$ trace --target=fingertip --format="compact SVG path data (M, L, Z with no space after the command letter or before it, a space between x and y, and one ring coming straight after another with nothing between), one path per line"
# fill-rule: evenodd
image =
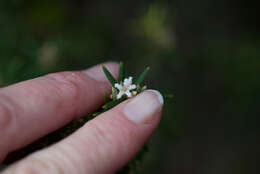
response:
M123 111L125 116L130 120L137 124L147 124L151 123L154 119L160 115L164 101L162 96L160 92L155 90L147 90L142 93L138 95L130 101L124 107Z
M102 82L108 82L108 81L103 71L102 70L102 66L105 66L114 77L117 78L118 75L119 63L111 61L109 62L105 62L104 64L100 64L83 71L83 73L84 73L90 77L91 78L97 81Z

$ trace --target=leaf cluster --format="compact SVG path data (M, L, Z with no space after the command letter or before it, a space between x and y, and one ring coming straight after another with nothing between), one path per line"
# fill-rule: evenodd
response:
M104 65L102 67L103 71L111 85L112 85L112 94L109 98L113 100L105 104L102 108L107 110L112 108L122 102L127 99L125 96L120 99L117 99L116 96L117 95L119 91L115 88L114 87L116 83L122 83L123 81L126 77L126 75L123 62L120 62L119 72L118 79L117 81ZM150 69L150 67L147 67L140 75L134 83L137 87L137 94L147 89L147 87L145 86L141 87L141 85Z
M118 80L116 80L106 67L103 64L102 68L104 72L104 73L111 84L113 86L116 84L114 83L118 83L122 82L125 77L125 73L124 66L123 62L120 62L119 73ZM147 67L140 75L134 83L134 84L138 85L142 85L141 84L144 80L147 75L148 71L149 73L150 67Z

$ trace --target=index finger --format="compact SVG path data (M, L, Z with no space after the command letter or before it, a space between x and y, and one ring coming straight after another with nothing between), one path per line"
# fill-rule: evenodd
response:
M104 100L104 92L108 93L111 91L111 87L105 77L99 65L94 67L84 71L56 73L13 85L5 88L0 89L0 135L1 139L0 144L0 161L10 152L22 147L47 134L59 128L72 120L96 109L101 105ZM105 65L115 77L117 75L118 69L118 63L107 63Z

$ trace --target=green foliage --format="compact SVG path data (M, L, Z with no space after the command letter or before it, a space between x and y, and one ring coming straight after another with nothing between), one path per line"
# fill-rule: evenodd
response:
M113 86L114 86L116 82L117 82L113 76L103 64L102 68L104 72L104 73L111 84Z
M106 110L110 109L114 107L125 100L127 99L124 97L122 98L117 100L113 100L105 104L102 108Z
M150 69L150 67L147 67L143 72L137 79L135 83L136 85L140 85L142 83Z

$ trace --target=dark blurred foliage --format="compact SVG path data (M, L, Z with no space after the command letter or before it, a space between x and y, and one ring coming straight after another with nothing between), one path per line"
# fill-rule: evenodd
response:
M178 58L182 61L182 66L177 76L178 78L176 85L177 97L178 105L181 109L181 113L185 115L183 139L178 143L178 147L174 149L172 160L173 165L171 171L178 173L185 171L193 173L259 173L257 165L259 127L257 123L259 122L259 100L260 95L259 91L260 87L259 75L260 63L259 21L260 13L257 4L251 1L239 0L238 1L228 0L209 1L201 0L198 2L186 0L182 0L177 3L176 43L178 52L182 55Z
M168 1L164 0L122 1L62 0L0 0L0 86L4 86L51 72L69 70L83 69L92 65L109 60L124 61L128 67L129 72L136 74L143 70L145 66L150 65L152 70L148 79L147 84L151 87L175 94L175 100L166 102L162 121L157 131L151 140L151 146L150 150L141 166L140 173L159 173L163 174L176 173L238 173L258 173L257 162L258 153L259 115L258 102L260 85L259 74L260 63L259 59L260 49L259 33L260 25L260 13L257 4L252 1L242 0L195 1L187 0Z

